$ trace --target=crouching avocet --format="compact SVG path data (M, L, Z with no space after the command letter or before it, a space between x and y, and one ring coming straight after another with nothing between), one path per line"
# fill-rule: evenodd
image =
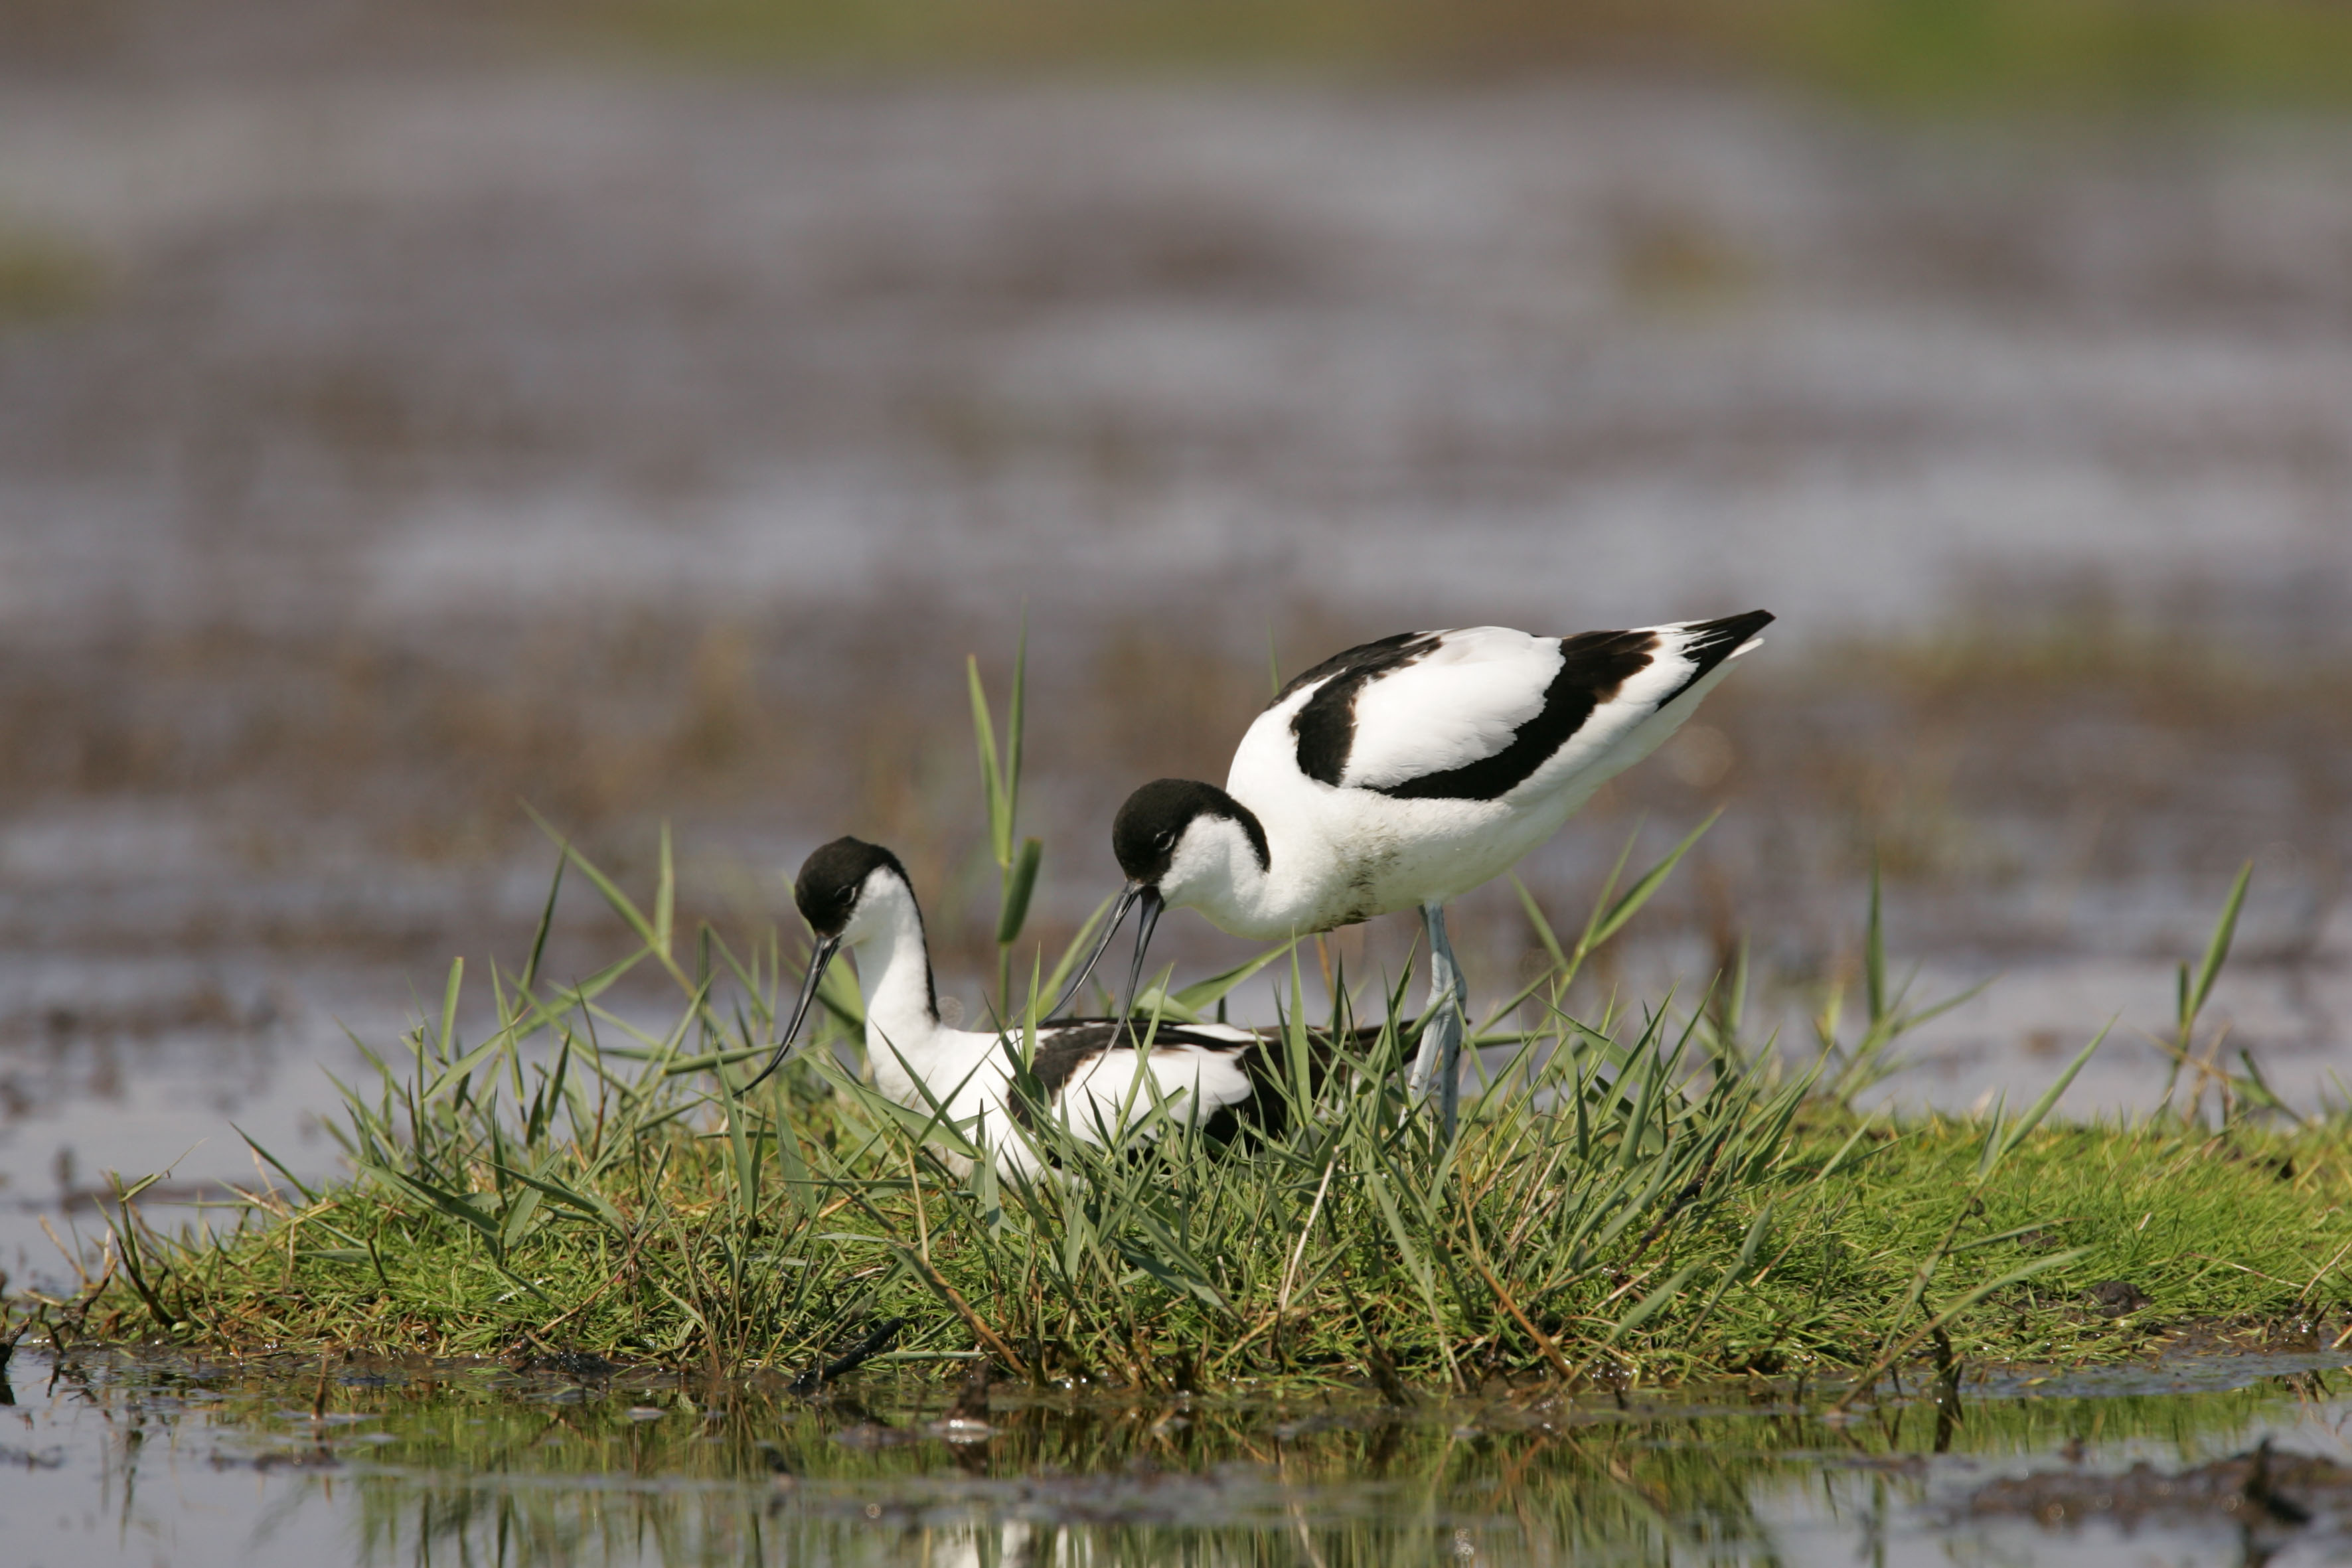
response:
M1649 754L1687 718L1773 616L1761 610L1719 619L1549 638L1496 626L1401 634L1344 651L1290 680L1243 736L1223 790L1204 782L1163 779L1137 789L1116 816L1112 844L1128 880L1104 936L1078 978L1081 984L1130 906L1142 904L1126 998L1134 996L1150 933L1163 907L1192 906L1226 932L1265 941L1292 938L1419 906L1433 953L1431 1001L1410 1081L1422 1089L1435 1071L1446 1130L1454 1124L1464 1012L1461 983L1444 922L1444 903L1496 876L1549 837L1602 782Z
M1218 1024L1164 1025L1151 1034L1149 1052L1138 1050L1133 1035L1112 1020L1060 1019L1039 1026L1031 1061L1034 1090L1017 1091L1012 1043L1000 1034L950 1028L940 1016L920 911L903 865L888 849L845 836L819 848L805 860L795 884L795 902L816 936L808 974L773 1058L747 1089L780 1066L811 1006L824 971L843 946L856 948L865 1003L866 1052L877 1089L899 1103L930 1115L936 1104L1009 1173L1034 1174L1044 1163L1024 1132L1041 1113L1058 1118L1081 1142L1105 1145L1147 1118L1155 1102L1215 1137L1231 1137L1244 1122L1271 1131L1286 1110L1265 1037L1247 1029Z

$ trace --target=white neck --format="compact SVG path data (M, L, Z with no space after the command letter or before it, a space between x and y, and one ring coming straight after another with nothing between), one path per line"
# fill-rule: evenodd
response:
M1278 941L1324 928L1330 922L1322 906L1327 878L1321 835L1298 830L1277 811L1269 814L1256 803L1236 795L1235 798L1257 816L1268 844L1270 864L1261 864L1253 839L1242 825L1227 817L1198 817L1187 830L1162 889L1171 906L1192 907L1226 932L1264 941Z
M920 1070L936 1046L940 1027L921 917L910 892L895 878L877 872L863 896L847 937L856 951L866 1016L866 1039L869 1061L877 1084L887 1092L906 1076L898 1058Z

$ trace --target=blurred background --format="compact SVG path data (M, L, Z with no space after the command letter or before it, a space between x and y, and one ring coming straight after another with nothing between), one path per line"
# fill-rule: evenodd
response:
M1106 826L1128 788L1163 773L1219 778L1270 677L1396 629L1494 622L1559 633L1769 607L1780 623L1692 726L1522 868L1556 920L1576 923L1630 834L1646 860L1719 804L1728 815L1577 996L1581 1008L1698 988L1748 939L1759 1020L1802 1050L1808 1016L1855 973L1871 858L1885 868L1889 942L1921 1000L2000 977L1921 1036L1894 1100L1957 1108L2033 1091L2109 1016L2123 1024L2067 1108L2147 1108L2161 1088L2174 961L2196 954L2240 863L2256 875L2219 1015L2298 1104L2339 1092L2352 947L2341 900L2352 747L2352 6L2326 0L0 0L0 1263L40 1272L102 1172L175 1166L179 1194L254 1173L231 1118L300 1171L335 1163L315 1121L358 1037L386 1047L453 956L520 958L555 858L524 803L639 887L672 824L687 914L797 939L786 878L812 846L845 830L896 846L928 898L948 991L980 1011L995 903L962 678L973 653L1001 701L1025 616L1032 697L1024 829L1047 844L1032 935L1055 948L1116 882ZM1506 885L1465 900L1454 929L1481 995L1508 989L1536 946ZM551 962L581 973L622 950L616 923L571 889ZM1334 938L1320 957L1363 979L1395 973L1414 933L1401 918ZM1159 946L1192 973L1248 950L1179 916Z

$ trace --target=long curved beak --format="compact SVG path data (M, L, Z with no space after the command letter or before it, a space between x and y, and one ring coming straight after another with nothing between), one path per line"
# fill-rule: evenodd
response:
M1098 964L1123 923L1129 910L1149 892L1152 894L1154 904L1158 902L1156 891L1137 881L1129 881L1123 887L1094 949L1045 1017L1062 1016Z
M738 1093L748 1092L774 1072L787 1058L793 1042L814 1001L824 974L841 946L842 940L839 935L821 940L812 952L809 969L788 1024L769 1063L755 1078L741 1087Z
M1138 897L1141 909L1129 980L1117 1016L1122 1020L1130 1018L1139 989L1149 942L1165 906L1156 887L1146 887Z

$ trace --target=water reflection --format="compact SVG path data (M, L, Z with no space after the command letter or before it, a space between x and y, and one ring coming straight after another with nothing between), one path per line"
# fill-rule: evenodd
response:
M782 1378L712 1387L666 1372L579 1378L482 1365L197 1360L108 1353L17 1360L14 1402L0 1411L0 1521L37 1563L581 1564L765 1563L1460 1563L1885 1561L2098 1562L2148 1551L2208 1559L2344 1547L2346 1521L2321 1501L2283 1509L2262 1542L2210 1506L2060 1529L1973 1502L1993 1483L2035 1471L2096 1478L2144 1461L2166 1476L2273 1440L2276 1453L2341 1461L2352 1390L2325 1354L2211 1359L2029 1384L2021 1376L1840 1416L1773 1390L1573 1401L1508 1391L1401 1412L1356 1397L1143 1407L1003 1395L950 1410L935 1383L890 1383L814 1400L788 1394Z

